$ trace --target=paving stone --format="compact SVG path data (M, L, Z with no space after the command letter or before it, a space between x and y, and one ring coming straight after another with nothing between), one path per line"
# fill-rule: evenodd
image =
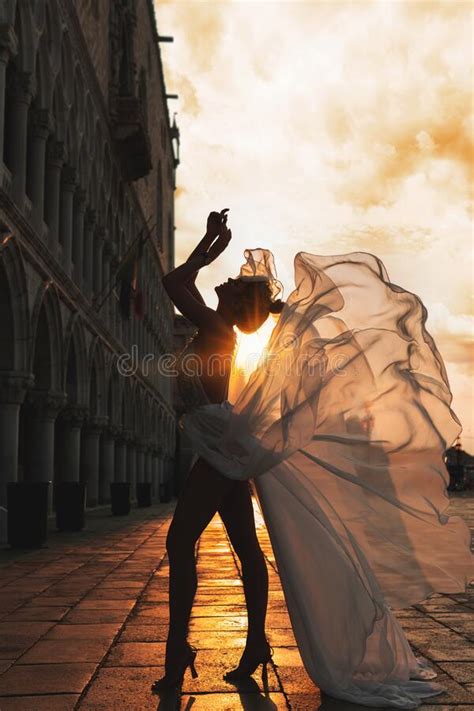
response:
M268 640L272 647L293 647L297 646L292 631L286 629L282 630L276 629L278 630L268 629L267 627L267 636Z
M446 692L428 700L431 705L456 704L471 704L474 709L474 695L447 675L443 673L439 673L435 681L445 688Z
M324 705L322 706L320 692L318 691L314 693L292 693L288 694L288 698L292 711L316 711L317 709L321 709L321 711L346 711L346 710L342 702L334 700L328 704L327 697ZM362 706L355 707L355 705L348 705L347 711L362 711L366 708Z
M0 696L17 695L69 693L81 693L89 681L96 668L96 664L86 663L70 663L66 664L52 664L14 665L0 676Z
M212 579L208 579L203 581L199 580L198 587L201 592L206 588L212 591L218 588L223 588L228 590L230 588L237 588L242 587L242 581L239 579L214 578Z
M37 605L42 607L51 606L67 607L71 607L77 603L80 597L76 596L50 596L40 595L31 599L29 605Z
M305 670L302 666L292 666L278 665L278 675L281 681L284 690L289 693L298 693L313 694L317 692L317 687L311 680Z
M436 661L474 661L474 646L465 639L450 630L442 631L437 630L435 634L430 630L415 629L417 630L406 630L406 634L410 642L425 656L429 659Z
M200 649L219 649L233 647L243 648L245 645L246 635L241 633L223 632L215 632L191 630L188 637L190 643Z
M438 666L458 682L463 684L474 683L474 662L455 662L439 661Z
M49 631L45 638L48 639L100 639L109 638L111 641L117 633L121 625L117 623L112 624L58 624Z
M194 605L191 616L192 618L205 617L241 617L247 615L247 610L244 604L237 605Z
M115 600L93 599L85 598L87 599L82 600L75 606L75 610L119 610L129 612L133 607L135 603L135 599L125 600Z
M273 659L274 663L278 666L295 667L302 667L303 664L298 648L291 648L275 647L273 650Z
M147 593L145 587L145 592L141 597L141 601L149 603L153 602L160 603L168 603L168 591L164 591L152 593Z
M190 620L189 627L190 631L227 631L246 632L247 628L247 616L235 616L233 617L195 617Z
M155 666L164 666L165 660L165 647L166 649L165 639L161 642L121 642L114 645L109 656L105 662L105 666L109 667L126 666L124 667L142 666L146 667Z
M404 630L415 629L421 629L430 630L432 635L434 630L438 630L442 631L447 628L440 622L435 621L434 619L422 616L420 617L415 617L403 618L399 619L400 625Z
M188 711L192 708L193 711L241 711L245 709L249 711L287 711L288 707L283 693L277 693L273 692L267 695L259 693L249 693L242 692L238 693L207 693L191 695L184 694L181 698L179 707L177 707L179 711ZM311 711L316 711L314 706ZM162 707L160 703L160 711Z
M169 626L165 625L147 624L149 625L136 624L132 622L127 622L119 637L119 642L153 642L166 641Z
M58 640L40 640L27 652L18 660L18 664L50 663L83 662L100 662L109 650L110 643L108 639L88 639Z
M128 611L109 609L98 610L96 609L80 609L74 608L64 617L63 622L67 624L91 624L114 623L116 622L123 623L127 617L129 613Z
M169 609L168 604L164 603L139 603L135 608L133 612L133 618L148 617L162 620L167 622L169 615Z
M3 697L1 700L1 711L74 711L80 696L79 694L57 694L53 695L21 696Z
M223 594L219 593L215 594L201 594L197 593L194 600L194 607L221 604L226 604L233 605L231 604L245 605L245 599L244 595L239 593L237 594ZM168 598L167 593L166 595L166 601Z
M153 667L133 667L129 668L123 667L118 668L102 667L87 692L80 706L81 711L111 711L111 708L123 711L157 711L160 701L159 697L151 692L151 684L164 673L164 668ZM165 708L160 705L160 711Z
M451 629L465 636L472 641L474 638L474 610L467 613L437 614L435 619Z
M0 659L9 659L16 658L30 647L49 630L53 627L54 622L19 622L11 623L2 621L0 624Z
M68 613L70 609L69 607L51 606L47 606L43 607L38 605L31 605L29 604L8 615L6 620L11 622L24 621L58 621L64 617Z
M85 599L90 600L129 600L136 601L136 596L135 591L131 589L97 588L94 589L94 590L88 593Z
M133 590L138 592L143 589L146 584L146 580L140 581L135 581L126 579L115 579L115 575L113 579L106 579L102 584L101 588L110 588L129 591ZM137 592L134 594L138 594Z

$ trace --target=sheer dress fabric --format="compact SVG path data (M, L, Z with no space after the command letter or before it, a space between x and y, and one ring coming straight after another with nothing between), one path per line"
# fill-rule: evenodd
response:
M295 258L295 288L288 299L260 361L235 403L202 404L185 415L181 423L196 452L229 478L252 479L272 543L296 640L308 674L319 687L332 696L365 705L416 708L423 700L444 690L430 679L435 676L424 663L415 657L391 609L410 606L435 592L462 593L473 574L469 529L459 517L448 516L447 473L442 456L461 430L451 407L451 393L442 359L425 326L427 311L418 297L391 282L382 261L367 252L325 257L300 252Z

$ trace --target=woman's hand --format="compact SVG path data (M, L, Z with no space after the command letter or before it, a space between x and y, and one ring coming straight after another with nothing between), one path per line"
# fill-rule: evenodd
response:
M207 221L206 235L214 239L219 236L222 225L226 224L228 208L226 208L218 212L214 211L209 214Z
M228 228L226 223L227 219L227 215L225 215L223 219L219 230L219 234L217 238L212 245L208 250L208 263L214 261L227 247L232 237L232 231Z

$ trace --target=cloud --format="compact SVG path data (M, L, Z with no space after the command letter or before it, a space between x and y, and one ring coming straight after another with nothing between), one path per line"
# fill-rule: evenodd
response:
M419 226L391 225L384 225L371 224L359 227L344 228L336 237L339 248L350 251L365 250L377 253L402 252L409 250L413 253L425 250L430 244L433 238L430 229Z
M160 9L165 9L167 20L167 26L172 26L177 41L182 42L188 55L189 65L193 66L193 72L207 72L212 69L223 32L223 2L210 2L194 0L190 2L171 0L155 0L155 9L158 19L165 16Z
M436 302L430 305L427 327L434 337L443 356L448 362L457 364L464 374L474 377L474 316L469 314L452 314L444 303Z
M181 112L186 113L188 116L197 117L201 109L196 88L195 86L187 75L170 68L167 73L168 79L168 86L173 93L177 93L180 100L179 108Z

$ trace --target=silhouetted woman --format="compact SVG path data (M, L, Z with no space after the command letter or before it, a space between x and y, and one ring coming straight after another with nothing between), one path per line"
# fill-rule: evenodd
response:
M230 680L248 676L262 663L266 672L266 664L270 658L270 649L265 634L265 621L268 593L268 576L264 557L257 539L250 489L247 481L237 481L227 478L202 459L198 459L191 470L179 498L167 539L167 549L169 560L169 630L166 647L165 676L153 684L153 691L161 691L179 686L188 665L195 676L194 661L197 652L187 641L189 620L197 585L195 544L216 513L220 515L241 565L248 620L247 644L238 667L225 676ZM197 356L200 367L200 373L180 372L180 392L188 408L226 401L233 353L236 340L235 326L247 334L257 330L271 313L279 313L284 303L274 299L268 281L260 279L229 279L215 289L219 299L216 310L207 307L195 284L198 271L215 260L227 246L232 236L226 224L226 210L209 214L206 234L185 263L164 276L163 284L170 298L182 314L197 326L198 332L186 350Z

